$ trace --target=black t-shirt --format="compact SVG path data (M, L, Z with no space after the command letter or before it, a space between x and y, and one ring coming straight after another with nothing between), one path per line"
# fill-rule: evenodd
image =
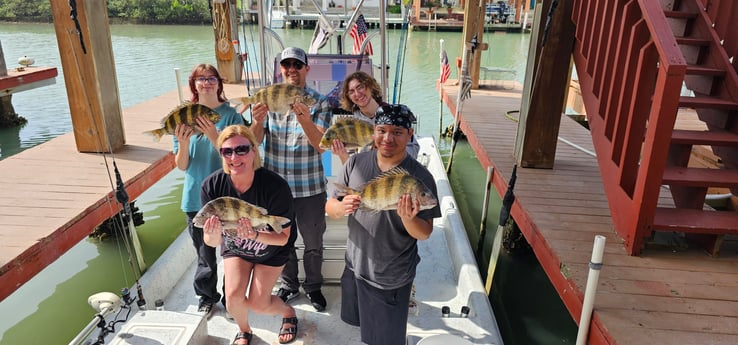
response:
M286 181L277 174L264 168L259 168L254 172L255 176L251 187L244 193L239 193L233 185L231 178L221 169L217 170L203 181L201 191L201 201L203 205L212 200L224 196L235 197L267 210L269 215L280 216L291 220L285 227L294 225L294 210L292 193ZM297 237L297 229L292 227L287 245L281 246L268 245L252 240L236 238L224 234L221 246L221 255L225 257L238 256L250 262L272 266L280 266L286 263L289 253L294 247L294 243Z

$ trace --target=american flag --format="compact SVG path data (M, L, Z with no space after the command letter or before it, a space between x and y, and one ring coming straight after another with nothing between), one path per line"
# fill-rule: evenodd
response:
M349 34L353 39L354 42L352 54L356 55L360 54L361 45L366 38L367 37L368 27L364 18L363 14L360 14L357 19L355 24L352 28ZM373 55L373 49L370 41L367 46L365 51L366 55Z
M446 82L450 76L451 72L450 68L447 54L445 50L445 49L441 51L441 57L440 62L441 66L440 75L440 83L442 84Z

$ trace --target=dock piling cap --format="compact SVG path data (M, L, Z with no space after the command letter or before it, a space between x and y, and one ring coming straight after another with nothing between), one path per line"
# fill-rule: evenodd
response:
M429 336L420 340L416 345L451 345L449 344L458 345L474 345L470 341L458 336L450 334L438 334L436 335Z

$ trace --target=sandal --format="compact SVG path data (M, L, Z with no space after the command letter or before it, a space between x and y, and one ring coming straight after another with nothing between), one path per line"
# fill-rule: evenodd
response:
M251 344L252 336L253 336L253 332L238 332L233 342L232 341L232 345L240 345L235 342L242 339L246 339L248 342L248 344L247 345Z
M284 335L289 335L293 336L285 340L279 339L279 344L285 344L293 342L297 336L298 327L297 329L298 320L296 316L292 317L282 318L282 328L280 328L279 335L280 337ZM295 326L284 328L285 324L291 324Z

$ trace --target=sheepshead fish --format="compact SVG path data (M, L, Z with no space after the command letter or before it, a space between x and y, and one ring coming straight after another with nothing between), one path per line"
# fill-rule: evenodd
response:
M365 184L361 190L354 190L344 185L334 184L338 189L339 195L361 195L361 203L360 208L367 210L372 210L377 211L397 209L399 199L402 194L410 194L414 200L419 199L422 210L433 208L438 202L432 191L419 180L400 167L396 167L381 174Z
M304 88L285 83L276 84L262 88L257 91L251 96L237 98L228 100L233 103L241 103L243 108L238 111L243 111L249 104L262 103L267 104L270 111L282 114L287 114L291 111L293 103L302 103L310 107L317 103L317 100L307 94Z
M349 150L360 148L372 143L373 126L369 123L361 120L353 116L334 116L334 124L329 127L325 132L319 144L320 148L325 150L330 148L334 140L339 140L343 143L345 148Z
M150 136L157 142L165 135L173 135L178 124L185 124L193 128L196 124L196 117L203 116L215 123L221 119L221 115L210 108L204 105L193 103L186 103L175 108L165 117L161 121L161 128L149 131L143 132L144 135ZM199 131L195 130L195 134L202 135Z
M269 215L266 209L252 204L237 198L224 196L212 200L202 207L193 219L194 226L202 227L207 219L214 215L218 216L222 224L222 228L224 232L232 236L234 235L240 218L248 218L251 222L253 228L257 230L263 230L269 225L276 233L282 233L282 226L290 222L288 218L277 216Z

